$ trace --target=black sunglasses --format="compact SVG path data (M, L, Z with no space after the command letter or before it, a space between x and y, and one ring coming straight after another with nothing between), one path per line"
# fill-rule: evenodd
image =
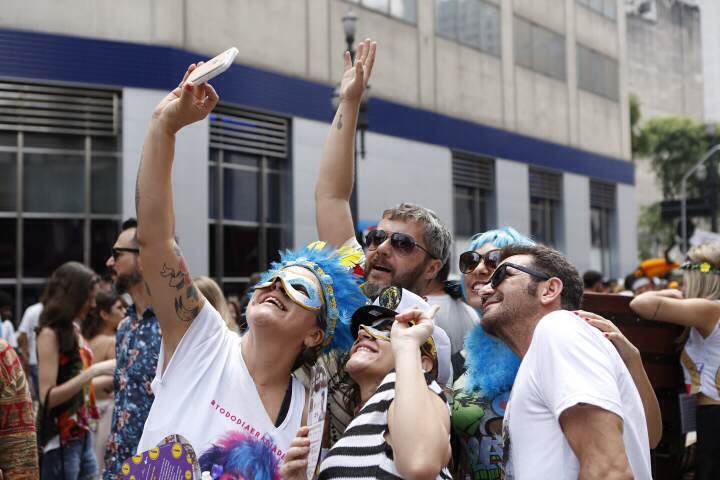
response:
M139 254L140 250L136 248L112 247L112 257L114 261L117 261L120 256L121 253L132 253Z
M420 249L429 255L433 260L438 258L425 248L418 244L412 236L402 233L391 233L390 238L391 246L400 253L405 255L410 254L415 247ZM368 250L374 251L384 242L388 239L388 233L383 230L372 230L367 235L365 239Z
M483 254L478 253L474 251L467 251L461 254L459 258L459 268L462 274L468 274L475 270L482 261L484 263L486 268L491 271L496 269L501 259L501 249L495 249Z
M506 262L497 267L495 271L490 278L488 282L494 290L508 277L507 270L508 267L521 271L541 281L549 280L551 277L545 274L523 266L512 263L508 263Z

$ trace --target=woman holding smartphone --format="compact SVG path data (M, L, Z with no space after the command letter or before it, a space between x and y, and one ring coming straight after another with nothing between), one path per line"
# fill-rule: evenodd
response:
M278 473L280 462L305 416L306 394L303 386L291 373L300 366L312 365L320 351L335 348L349 348L352 342L347 315L366 302L357 281L333 252L310 247L297 252L284 252L256 286L247 309L248 331L241 337L230 330L221 316L200 292L192 279L186 262L174 240L175 228L171 177L176 134L184 127L205 118L218 102L218 96L210 84L192 85L185 81L196 66L191 64L179 85L157 105L147 134L137 184L138 239L144 278L148 282L152 304L162 329L162 341L157 374L151 385L155 397L137 452L149 451L170 434L179 434L187 438L200 458L201 471L233 478L271 478Z

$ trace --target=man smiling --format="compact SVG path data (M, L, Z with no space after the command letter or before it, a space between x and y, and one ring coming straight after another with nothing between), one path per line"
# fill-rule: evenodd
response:
M582 297L583 283L576 269L557 251L541 246L509 246L502 250L502 262L482 289L483 329L502 339L522 360L505 414L503 430L506 474L511 478L602 479L651 478L648 432L641 397L628 370L618 352L599 330L568 310L578 310Z

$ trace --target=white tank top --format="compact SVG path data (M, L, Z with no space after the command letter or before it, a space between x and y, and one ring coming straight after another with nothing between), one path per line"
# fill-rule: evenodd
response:
M691 328L688 339L681 354L681 358L687 393L702 393L713 400L720 401L720 321L707 338L703 338L696 328Z
M232 458L231 451L243 451L243 465L225 466L225 473L232 475L248 475L232 469L252 467L253 463L269 466L278 474L288 448L301 424L305 400L305 389L296 378L292 378L292 396L287 414L281 425L275 427L265 410L242 356L240 336L229 330L219 313L206 301L205 306L185 334L163 374L163 351L161 347L156 376L152 383L152 391L156 395L136 452L143 452L154 447L170 434L180 434L188 439L200 460L201 471L210 471L215 464L221 467ZM249 458L245 452L249 452L256 458Z

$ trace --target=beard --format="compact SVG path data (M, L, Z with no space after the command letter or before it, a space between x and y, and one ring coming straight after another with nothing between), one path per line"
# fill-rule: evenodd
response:
M143 279L141 274L138 269L134 269L129 275L123 275L117 274L115 285L115 289L117 293L121 294L128 293L130 288L140 283Z
M375 262L368 262L366 266L366 282L363 288L365 295L372 300L379 296L383 289L391 285L401 287L421 296L424 295L422 281L421 277L426 268L427 260L424 260L412 270L408 272L400 273L393 272L392 278L388 284L373 283L367 280L368 275L372 269Z

